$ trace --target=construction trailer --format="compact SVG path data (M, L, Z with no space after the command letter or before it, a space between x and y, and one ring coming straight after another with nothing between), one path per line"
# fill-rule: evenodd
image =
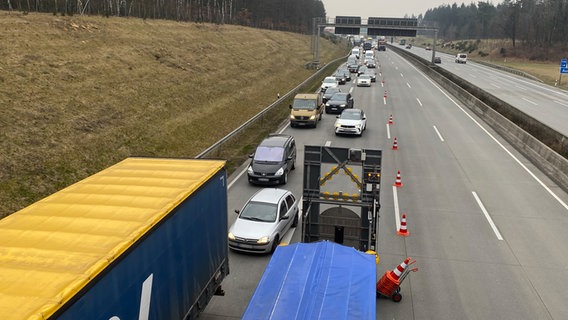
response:
M353 247L361 251L376 250L377 234L378 226L382 151L373 149L360 149L325 146L316 146L306 145L304 153L303 200L302 207L302 240L307 243L323 240L327 240ZM324 186L330 183L334 176L343 173L351 182L351 187L344 184L332 186L330 190L324 190ZM351 192L346 191L349 187L353 188Z

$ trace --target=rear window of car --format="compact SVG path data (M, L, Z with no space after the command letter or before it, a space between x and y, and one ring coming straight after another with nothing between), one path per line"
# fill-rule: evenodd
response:
M281 161L283 158L284 152L284 148L282 147L277 147L259 146L256 151L254 156L254 160L257 161Z

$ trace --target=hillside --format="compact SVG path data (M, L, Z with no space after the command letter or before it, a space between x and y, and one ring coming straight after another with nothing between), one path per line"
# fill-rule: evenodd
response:
M234 26L135 19L11 13L0 11L0 106L0 151L0 217L7 215L54 192L129 156L193 157L275 100L277 94L289 91L314 71L304 69L303 64L311 59L311 36ZM347 47L321 40L321 61L325 63L346 53Z

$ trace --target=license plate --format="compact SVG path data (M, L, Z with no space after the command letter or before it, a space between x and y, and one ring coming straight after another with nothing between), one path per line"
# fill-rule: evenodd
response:
M262 182L267 182L270 180L267 178L259 178L258 180Z

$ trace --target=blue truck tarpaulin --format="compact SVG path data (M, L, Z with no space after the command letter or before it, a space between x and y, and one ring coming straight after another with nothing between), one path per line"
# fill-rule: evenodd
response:
M375 256L358 251L353 248L326 241L311 243L297 243L285 246L279 246L273 255L243 315L243 319L322 319L376 319L376 271Z

